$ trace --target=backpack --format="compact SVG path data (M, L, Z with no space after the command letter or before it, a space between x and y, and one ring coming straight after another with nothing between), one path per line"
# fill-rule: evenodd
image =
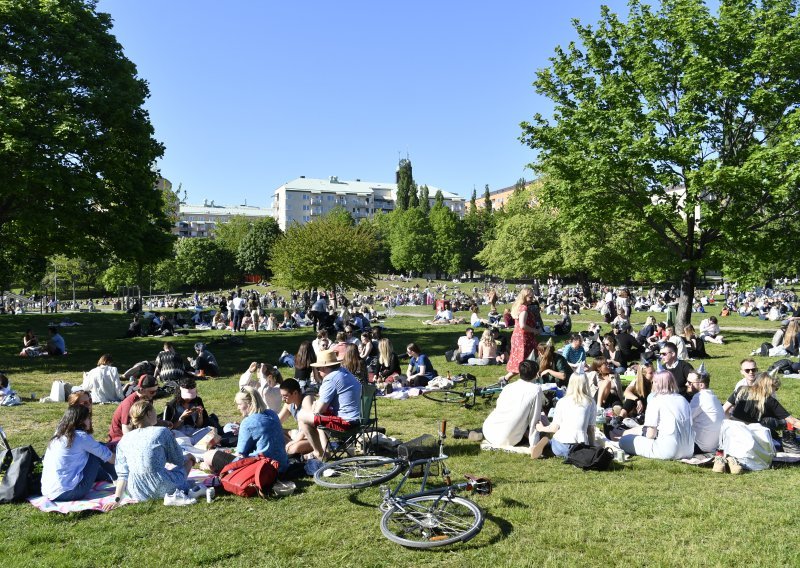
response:
M767 372L770 373L777 369L779 374L783 374L792 371L793 362L788 359L781 359L774 362L768 367Z
M613 459L613 455L610 450L601 447L591 446L581 443L577 443L572 445L567 456L564 461L565 464L569 464L584 470L592 470L603 471L608 469Z
M0 503L8 503L16 501L22 501L30 495L41 495L41 460L31 445L12 449L9 444L2 429L0 429L0 437L5 448L0 453Z
M257 456L242 458L224 466L219 475L222 487L229 493L245 497L253 497L257 495L266 497L269 490L277 478L279 463L276 461L261 454Z
M760 345L759 355L764 357L768 356L769 352L769 350L773 348L772 344L768 342L765 342Z

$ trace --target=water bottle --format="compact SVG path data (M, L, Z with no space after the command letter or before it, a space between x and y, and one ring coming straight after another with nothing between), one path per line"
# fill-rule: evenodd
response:
M208 487L206 490L206 499L207 503L211 503L214 500L215 496L215 489L212 487Z

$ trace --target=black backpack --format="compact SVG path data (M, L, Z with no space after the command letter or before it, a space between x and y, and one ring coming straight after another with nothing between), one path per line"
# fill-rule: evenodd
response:
M41 460L31 445L12 449L8 443L4 433L0 429L0 440L5 449L0 450L0 503L7 503L24 500L30 495L41 495Z
M565 464L569 464L584 470L592 470L603 471L608 469L613 459L613 455L609 449L591 446L581 443L577 443L572 445L568 454L564 461Z
M768 367L767 372L770 373L775 370L778 369L778 374L782 374L786 372L791 372L793 366L793 362L788 359L781 359L774 362Z

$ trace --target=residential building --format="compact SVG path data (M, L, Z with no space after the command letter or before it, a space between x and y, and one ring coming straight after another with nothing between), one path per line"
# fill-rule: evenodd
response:
M181 202L178 207L178 219L173 228L173 234L183 237L213 237L216 224L228 222L232 216L243 216L254 220L263 218L272 217L272 209L247 205L229 206L218 205L213 201L204 200L203 205L193 205Z
M275 189L273 197L272 209L281 229L284 230L293 223L305 224L339 206L347 210L357 220L371 218L378 212L387 213L395 209L397 187L397 183L368 182L358 179L350 181L339 180L337 176L332 176L327 179L308 178L301 176ZM465 198L453 193L442 191L445 205L462 218L465 211ZM437 189L429 186L429 200L432 206Z

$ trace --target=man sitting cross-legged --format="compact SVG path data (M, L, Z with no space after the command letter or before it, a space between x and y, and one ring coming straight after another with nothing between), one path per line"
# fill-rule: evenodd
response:
M316 363L310 365L316 369L322 381L319 389L318 398L310 409L302 408L297 412L297 421L300 430L308 440L313 450L314 458L323 459L326 440L324 433L318 430L319 426L338 431L347 431L353 423L360 419L361 393L361 385L357 378L346 369L341 368L335 352L331 350L326 350L319 353Z
M281 397L283 401L283 406L278 414L281 423L285 422L290 415L296 420L301 409L313 414L312 407L315 399L313 394L304 394L297 379L290 378L281 382L279 386ZM312 445L301 430L289 430L284 427L284 436L286 444L286 451L288 455L299 454L307 454L313 451Z

